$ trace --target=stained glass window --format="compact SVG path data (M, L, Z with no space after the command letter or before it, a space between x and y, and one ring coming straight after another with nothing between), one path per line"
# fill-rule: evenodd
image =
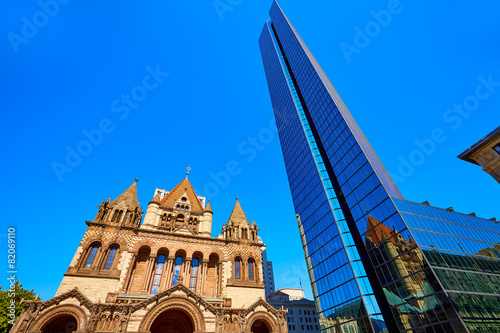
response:
M235 259L235 279L240 279L240 275L241 261L239 259Z
M183 258L179 256L175 258L175 264L173 276L172 282L172 286L176 285L181 274L181 270Z
M254 265L253 261L249 260L248 263L248 277L250 281L253 281L254 279L254 273L253 271Z
M108 257L105 264L104 269L106 270L111 268L113 262L116 255L116 253L118 249L118 247L114 246L116 247L112 247L108 255Z
M194 292L196 292L197 280L198 271L199 265L199 259L195 258L192 261L192 268L191 272L190 283L189 288Z
M95 244L97 245L93 245L88 256L86 261L84 265L84 268L90 268L92 265L98 251L99 247L99 245Z
M165 261L165 255L162 254L158 256L158 258L155 273L151 290L151 295L152 293L154 295L158 293L161 279L164 265Z

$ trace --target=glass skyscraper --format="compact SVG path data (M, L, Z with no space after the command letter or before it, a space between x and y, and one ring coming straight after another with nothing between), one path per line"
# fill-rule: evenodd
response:
M332 85L277 3L273 2L270 12L271 20L266 22L259 40L262 57L303 246L321 327L326 332L500 332L500 225L493 221L434 207L405 200L385 169Z

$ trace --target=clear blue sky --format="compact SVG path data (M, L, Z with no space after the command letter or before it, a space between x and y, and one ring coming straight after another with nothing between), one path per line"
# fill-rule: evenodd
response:
M308 297L312 298L277 134L272 131L272 111L257 41L272 1L218 1L200 1L89 2L72 0L58 6L46 6L47 15L38 1L5 1L0 4L0 92L2 155L2 266L5 272L7 226L17 227L17 276L26 287L40 293L45 301L53 296L87 227L84 221L94 219L97 204L111 195L114 199L138 177L139 195L144 211L156 187L170 189L183 179L186 165L192 165L191 180L199 194L210 197L214 213L213 236L217 234L229 216L237 195L248 217L256 220L274 266L276 287L298 287L300 276ZM433 205L468 213L474 211L481 217L499 217L498 184L478 166L459 160L456 156L500 124L500 26L498 1L483 1L472 4L453 1L430 2L420 1L301 1L281 0L282 7L331 80L388 170L399 177L398 185L406 199L420 202L427 200ZM419 154L415 139L427 143L435 129L441 129L441 142L426 146L428 155ZM229 167L234 174L215 185L214 177ZM96 129L107 132L94 138L94 144L85 144L86 135ZM417 165L411 170L397 170L412 155ZM67 164L68 148L86 153L80 160L73 156ZM472 112L453 113L453 106L465 103ZM482 79L491 81L489 89L479 88L480 100L475 96ZM367 29L369 34L364 37L358 32Z

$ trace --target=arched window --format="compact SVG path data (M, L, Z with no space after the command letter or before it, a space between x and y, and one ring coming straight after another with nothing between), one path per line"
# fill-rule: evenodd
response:
M164 213L161 218L161 223L160 221L161 226L166 226L167 222L167 213Z
M245 229L242 229L242 237L240 238L244 239L248 239L248 234L247 229L243 228Z
M117 223L120 222L123 214L123 210L120 210L116 221Z
M181 274L181 270L183 258L181 256L177 256L175 260L174 272L173 273L172 286L176 285Z
M240 279L241 264L241 260L239 259L235 259L235 279Z
M96 244L92 246L85 262L84 267L85 268L89 268L91 267L99 249L99 245L97 244Z
M254 279L254 264L253 260L249 260L248 263L248 277L250 281L253 281Z
M121 219L123 214L123 210L115 210L115 211L112 218L111 222L116 222L118 223Z
M117 246L113 246L110 250L105 264L104 269L106 270L110 269L112 265L117 252L118 248Z
M154 295L158 293L162 275L165 259L166 258L164 254L162 254L158 256L158 258L156 268L154 276L151 290L150 294Z
M193 258L192 263L192 268L191 272L190 283L189 288L194 292L196 292L197 280L198 271L199 265L199 259L197 258Z
M185 216L182 214L178 214L176 217L175 223L175 227L177 228L181 226L181 224L182 226L185 220Z

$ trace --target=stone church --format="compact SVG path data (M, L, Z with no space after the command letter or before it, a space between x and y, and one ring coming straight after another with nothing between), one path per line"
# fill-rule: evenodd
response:
M29 301L13 327L11 333L131 332L172 333L205 332L248 332L265 333L270 332L287 333L286 310L276 310L265 301L261 255L261 248L264 244L259 242L257 224L248 220L237 198L234 208L220 234L215 238L211 237L213 212L205 197L197 196L187 176L172 191L156 190L141 223L143 212L137 198L137 180L116 199L103 201L99 206L95 220L86 222L88 227L54 298L46 301Z

